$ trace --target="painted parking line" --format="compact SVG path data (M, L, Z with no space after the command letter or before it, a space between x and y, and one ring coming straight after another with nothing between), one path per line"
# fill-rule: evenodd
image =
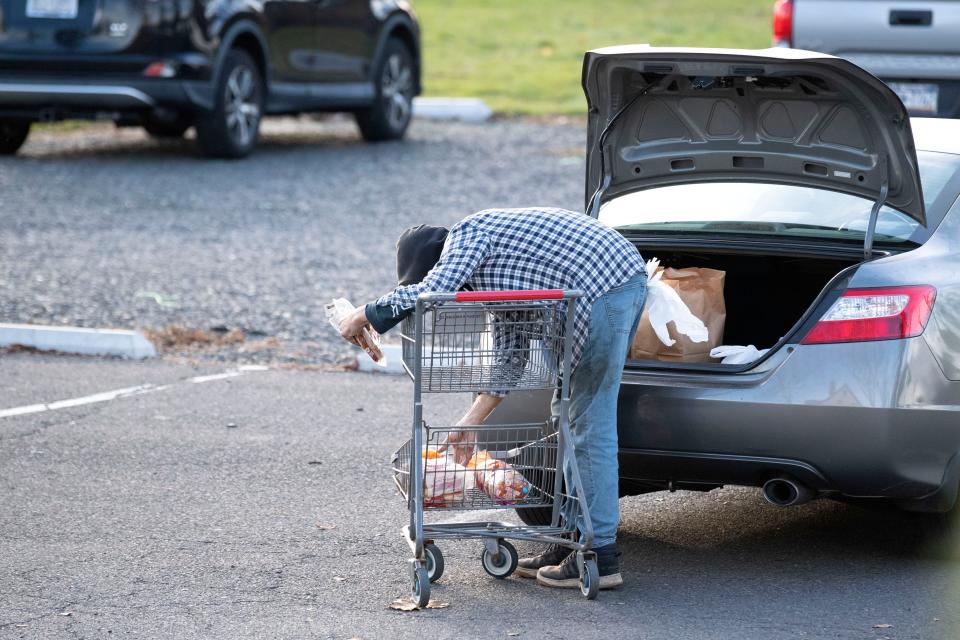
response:
M90 395L45 403L41 403L0 410L0 419L10 417L63 409L110 401L165 390L175 386L175 383L162 385L146 384L102 392ZM270 367L256 365L246 365L219 374L191 377L182 382L201 383L237 377L250 372L265 371Z

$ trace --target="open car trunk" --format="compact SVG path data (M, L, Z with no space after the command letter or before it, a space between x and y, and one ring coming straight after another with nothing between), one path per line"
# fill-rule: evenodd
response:
M792 330L817 300L828 283L841 271L861 262L863 258L767 255L735 253L731 250L701 249L669 249L639 244L638 248L645 260L657 257L663 267L685 268L700 267L726 271L724 294L726 309L726 322L721 345L753 345L760 349L772 348ZM703 363L672 364L671 367L703 367ZM634 366L642 366L657 360L633 360Z

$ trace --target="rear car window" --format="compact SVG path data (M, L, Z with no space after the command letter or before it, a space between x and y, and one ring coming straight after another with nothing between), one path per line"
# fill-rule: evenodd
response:
M863 242L873 202L862 197L816 188L765 183L725 181L666 186L626 194L603 204L599 214L600 220L612 227L624 231L637 230L646 233L697 233L827 238ZM889 207L881 208L874 240L879 243L922 243L941 217L956 195L944 193L945 186L960 172L960 155L920 151L918 155L923 194L930 229L925 228L910 217Z

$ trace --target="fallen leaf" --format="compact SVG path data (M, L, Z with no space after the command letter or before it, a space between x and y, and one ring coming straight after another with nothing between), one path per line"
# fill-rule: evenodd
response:
M397 598L389 604L389 608L394 610L403 611L414 611L418 609L414 601L409 598ZM424 608L431 609L441 609L449 607L449 603L435 600L430 600Z
M877 624L873 625L873 628L878 629L883 629L892 628L893 626L892 624L888 624L885 623L881 624Z
M394 610L403 611L414 611L418 608L412 600L408 598L398 598L390 603L389 608Z

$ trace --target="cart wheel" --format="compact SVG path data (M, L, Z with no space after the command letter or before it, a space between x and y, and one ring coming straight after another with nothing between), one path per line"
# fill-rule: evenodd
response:
M598 596L600 582L598 566L595 557L584 558L580 564L580 590L582 595L591 601Z
M424 548L426 559L426 568L427 574L431 583L436 582L443 574L445 568L443 555L438 547L432 543L426 543Z
M498 553L494 555L484 548L481 560L484 570L490 575L498 579L502 579L511 575L517 567L518 559L518 552L512 544L504 540L500 539L498 542Z
M422 608L426 607L430 599L430 582L427 570L424 566L416 566L413 575L413 583L411 597L418 608Z

